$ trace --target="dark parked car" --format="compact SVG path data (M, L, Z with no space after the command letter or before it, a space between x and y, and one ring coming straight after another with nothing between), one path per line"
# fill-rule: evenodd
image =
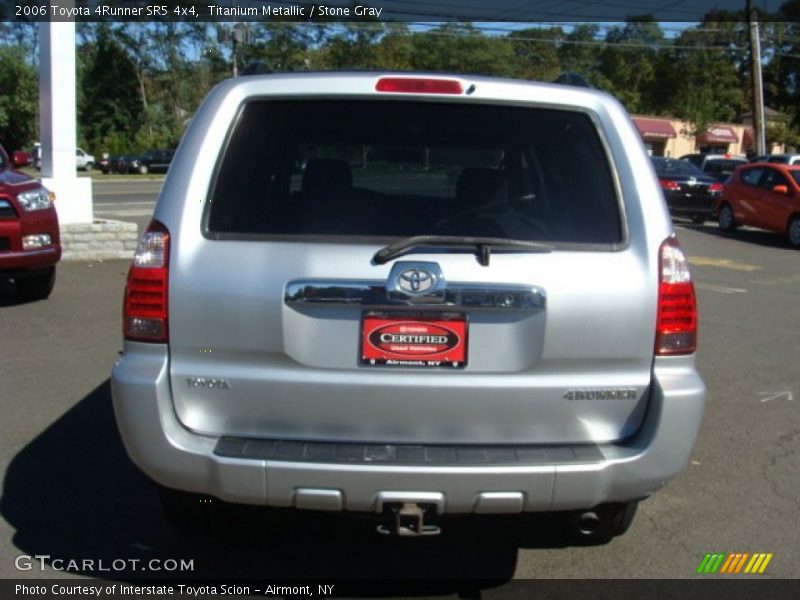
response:
M98 167L103 174L107 174L112 173L116 171L116 164L119 158L118 156L114 155L109 156L101 159L98 163Z
M132 157L128 165L128 172L134 173L145 174L150 172L159 173L166 173L174 155L174 150L150 150L139 156Z
M715 210L715 202L723 189L723 185L715 179L688 161L658 157L652 157L651 159L671 214L688 217L695 223L701 223L713 217Z
M0 146L0 279L14 279L19 295L26 299L34 300L48 297L55 281L55 266L61 255L58 219L52 200L50 192L37 181L17 170L26 163L27 153L15 153L15 161L11 163L4 149Z
M744 157L727 154L690 154L679 157L680 159L690 162L706 173L723 183L728 179L735 168L750 162Z
M111 171L118 173L125 174L130 172L130 166L132 162L136 159L136 155L118 155L112 164Z

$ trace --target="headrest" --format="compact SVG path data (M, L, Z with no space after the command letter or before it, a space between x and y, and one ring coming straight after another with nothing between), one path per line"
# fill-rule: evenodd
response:
M468 167L463 169L458 178L455 192L458 209L467 210L490 204L497 199L505 183L505 173L499 169L491 168L484 168Z
M315 158L308 161L304 171L302 183L302 192L309 196L314 196L334 194L352 189L352 175L349 165L345 160L326 158Z

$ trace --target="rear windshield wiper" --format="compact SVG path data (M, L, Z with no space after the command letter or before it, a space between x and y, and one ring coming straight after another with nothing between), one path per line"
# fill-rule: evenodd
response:
M375 264L384 264L393 259L403 255L415 247L426 246L435 246L474 249L479 263L483 266L488 266L492 248L512 249L523 252L548 253L554 249L550 245L529 241L490 237L446 236L431 235L409 237L387 246L376 252L372 259Z

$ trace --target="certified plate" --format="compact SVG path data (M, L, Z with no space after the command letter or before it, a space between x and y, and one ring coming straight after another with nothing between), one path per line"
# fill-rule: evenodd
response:
M467 321L464 315L438 316L365 314L362 319L361 356L360 361L361 365L378 366L401 366L423 368L462 368L466 365L467 355Z

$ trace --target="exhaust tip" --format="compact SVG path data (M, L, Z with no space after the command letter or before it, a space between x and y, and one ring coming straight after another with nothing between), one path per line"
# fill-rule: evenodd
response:
M581 535L588 536L592 536L596 534L600 527L601 523L600 517L593 511L587 511L577 515L577 530Z

